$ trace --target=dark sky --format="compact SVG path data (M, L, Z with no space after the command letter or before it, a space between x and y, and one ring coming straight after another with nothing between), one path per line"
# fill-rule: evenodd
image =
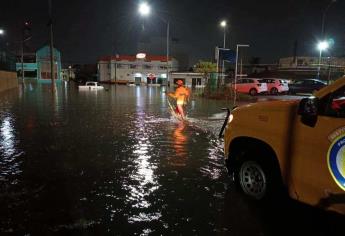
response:
M230 25L227 42L233 49L236 43L245 43L251 46L247 53L249 57L255 56L262 58L261 62L269 63L274 62L280 57L293 55L293 44L298 39L298 55L318 55L314 45L320 37L322 13L331 0L232 0L149 0L154 12L150 17L143 19L137 13L138 0L53 0L54 30L55 45L62 53L64 63L95 63L99 56L117 53L122 54L135 54L138 40L144 36L165 38L166 32L166 25L159 18L169 19L171 23L171 37L179 39L179 43L192 58L192 62L198 59L205 59L213 57L215 45L222 45L223 35L222 29L218 26L220 19L227 18ZM25 20L31 20L33 39L27 44L30 48L35 49L48 42L48 0L1 0L0 19L0 26L7 31L5 40L9 43L9 48L18 48L20 39L21 26ZM335 56L345 55L345 0L339 0L328 9L326 21L326 34L334 39L335 43L331 52ZM163 46L161 54L166 54Z

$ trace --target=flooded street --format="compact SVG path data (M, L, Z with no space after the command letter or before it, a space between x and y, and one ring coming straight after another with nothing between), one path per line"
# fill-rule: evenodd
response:
M153 232L168 233L199 232L212 232L224 230L218 224L217 218L222 208L227 179L227 175L223 167L222 148L214 135L201 127L191 124L184 124L171 119L165 95L161 88L134 87L118 86L105 91L78 91L76 87L59 86L56 97L52 97L48 85L35 85L27 84L23 91L7 93L1 101L1 135L0 150L2 158L0 162L1 199L1 230L7 232L57 232L67 230L87 230L99 232L115 232L121 234L147 234ZM207 118L207 112L200 109L200 102L194 101L189 111L197 120L198 108L200 116ZM219 107L214 106L210 110L219 111Z
M216 135L222 125L220 107L231 105L223 101L209 101L194 97L188 108L190 123L181 123L171 118L165 92L162 88L115 86L107 88L103 91L78 91L77 86L62 84L58 87L56 96L52 96L49 85L26 84L25 88L8 92L2 95L0 103L0 232L21 235L51 235L55 234L110 235L258 235L274 234L285 228L294 232L295 227L303 226L320 235L337 232L339 226L332 221L333 217L289 201L281 206L268 210L247 201L235 191L224 167L222 145ZM300 216L287 222L278 220L276 216L282 217L293 213ZM322 226L312 226L317 222L327 222Z

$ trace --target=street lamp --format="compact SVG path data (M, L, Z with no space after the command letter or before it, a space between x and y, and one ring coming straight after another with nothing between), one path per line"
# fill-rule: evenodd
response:
M170 22L167 20L163 20L165 19L159 18L167 24L166 41L166 75L167 73L166 80L166 84L169 80L169 40L170 26ZM144 16L144 17L149 15L151 11L151 8L149 4L145 2L142 2L139 6L138 10L140 15Z
M325 29L325 22L326 14L331 5L337 1L338 0L331 0L331 1L327 6L323 12L322 19L322 24L321 33L322 39L324 39Z
M223 50L225 50L226 46L226 34L227 22L226 20L222 20L220 23L220 26L224 29L223 40ZM224 77L224 59L223 57L222 64L222 78L221 80L223 85ZM218 62L219 60L219 52L218 54Z
M235 69L234 84L235 84L234 87L234 107L236 104L237 91L236 93L237 86L238 69L238 61L239 49L242 48L246 47L250 47L250 45L244 44L237 44L236 49L236 60ZM241 73L240 76L243 76Z
M329 47L329 43L326 41L321 41L317 44L317 48L319 51L319 55L318 70L317 77L319 80L320 76L321 64L322 55L322 51L324 51L328 49Z
M142 2L139 6L138 10L139 12L142 16L146 16L150 14L151 10L150 6L145 2Z
M223 20L224 21L221 21L220 25L224 30L224 35L223 44L223 48L227 47L226 46L226 33L227 21Z
M3 55L1 51L2 49L2 41L0 38L0 61L4 60L2 59L2 55ZM2 36L6 33L5 32L4 30L0 28L0 36Z

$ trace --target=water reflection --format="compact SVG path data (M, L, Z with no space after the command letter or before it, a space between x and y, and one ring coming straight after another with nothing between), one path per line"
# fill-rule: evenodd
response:
M160 186L158 182L157 177L154 172L157 168L157 164L153 160L153 145L150 140L154 135L154 128L155 123L151 123L145 122L146 117L144 112L140 111L137 106L137 117L135 121L135 132L133 133L133 137L136 143L133 147L134 162L136 165L136 171L129 175L130 180L126 186L128 193L125 200L131 205L131 207L138 210L133 212L135 214L129 215L128 221L129 223L142 222L149 222L153 220L157 220L161 217L161 213L159 211L153 212L148 212L144 210L151 208L152 201L148 201L150 197Z
M173 145L175 153L175 155L174 156L170 158L170 164L176 166L184 166L186 165L187 153L186 146L188 139L187 135L186 134L186 124L183 122L179 122L176 128L173 133Z
M3 119L0 130L0 179L4 178L21 173L19 166L20 162L16 158L22 153L20 153L16 155L16 145L15 130L13 126L14 124L14 120L10 115L6 115Z

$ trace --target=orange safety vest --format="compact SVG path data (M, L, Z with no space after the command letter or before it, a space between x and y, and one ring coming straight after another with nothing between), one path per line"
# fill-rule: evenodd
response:
M185 104L188 97L189 97L190 93L189 89L185 88L187 87L180 86L182 87L178 87L175 92L174 97L176 98L178 106L179 105L183 105Z

